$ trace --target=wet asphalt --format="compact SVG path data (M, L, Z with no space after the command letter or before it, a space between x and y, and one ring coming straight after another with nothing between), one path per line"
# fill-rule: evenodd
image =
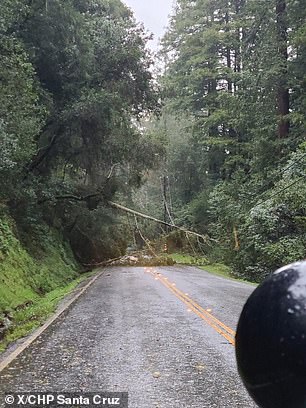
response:
M153 277L159 272L182 291L226 325L235 330L240 313L244 303L255 287L248 284L218 277L192 267L175 266L146 269L139 267L119 267L107 268L96 282L51 326L39 338L5 369L0 374L0 406L4 406L3 394L18 392L129 392L129 408L247 408L258 407L248 396L237 373L234 347L212 327L194 313L170 290Z

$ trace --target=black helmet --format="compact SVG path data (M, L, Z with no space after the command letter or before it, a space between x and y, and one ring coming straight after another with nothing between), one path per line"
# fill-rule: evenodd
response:
M249 393L261 408L306 408L306 262L298 262L282 268L270 275L252 294L244 306L238 325L236 337L236 355L239 373Z

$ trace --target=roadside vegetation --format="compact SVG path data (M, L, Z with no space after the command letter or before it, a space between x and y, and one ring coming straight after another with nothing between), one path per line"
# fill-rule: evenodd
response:
M1 334L0 341L0 352L4 351L9 345L17 340L26 336L39 327L55 312L61 300L68 295L72 293L75 288L83 281L89 277L93 273L85 273L70 282L70 283L49 292L46 295L34 298L7 313L5 313L4 318L9 320L9 323L6 319L8 326ZM4 320L2 316L2 321Z
M208 272L228 279L232 279L246 282L251 283L255 283L247 280L242 279L236 274L234 272L230 267L224 264L216 262L217 263L210 263L207 258L199 256L197 257L180 253L174 253L169 255L177 264L195 266Z
M234 278L233 272L231 268L223 264L219 263L210 263L208 259L204 257L198 256L197 257L190 255L179 253L171 253L171 258L175 260L176 263L184 265L188 265L197 266L209 272L220 275L225 277Z
M11 218L3 214L0 225L1 235L1 246L0 250L1 260L0 307L0 351L4 349L9 343L27 334L42 323L55 309L58 303L64 295L68 293L82 280L86 278L87 274L80 274L81 266L76 262L70 249L56 230L50 230L43 241L37 242L34 237L31 241L32 249L25 249L16 236L16 226Z

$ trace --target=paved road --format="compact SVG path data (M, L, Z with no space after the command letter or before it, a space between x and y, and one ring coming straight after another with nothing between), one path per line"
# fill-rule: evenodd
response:
M129 391L129 408L251 408L256 406L247 395L237 374L233 342L234 332L241 309L246 299L253 290L253 286L211 275L196 268L178 266L157 268L108 268L83 296L38 339L0 374L0 396L7 392L38 391L70 392Z

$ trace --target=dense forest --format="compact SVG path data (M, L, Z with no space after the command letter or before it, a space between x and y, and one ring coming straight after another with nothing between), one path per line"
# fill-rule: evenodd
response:
M306 233L305 175L306 153L305 131L306 117L306 10L300 0L177 0L157 58L146 47L150 35L120 0L2 0L0 16L0 200L0 251L4 283L12 265L5 265L15 247L15 268L22 253L43 264L46 253L61 247L61 258L74 264L73 257L86 266L123 254L131 239L127 221L108 204L113 200L210 237L195 247L209 259L230 265L237 275L258 281L278 266L306 257ZM31 290L44 294L62 281L59 277L47 285L41 274L29 272ZM147 234L156 240L162 230L147 225ZM154 72L154 61L160 69L158 76Z
M167 32L162 42L162 55L166 70L161 77L163 103L161 119L151 124L149 132L165 142L167 154L160 171L165 199L170 210L168 214L175 222L209 235L212 240L203 250L213 260L230 264L236 274L258 281L279 266L304 258L306 254L306 182L305 178L306 150L305 132L306 116L306 11L301 1L281 0L202 0L194 1L178 0ZM152 176L146 189L156 195L157 185Z
M137 124L143 116L156 109L158 105L158 95L149 69L152 61L146 47L147 36L143 28L137 25L129 9L118 0L107 1L75 0L39 0L31 1L5 0L1 5L0 45L1 49L0 75L2 84L0 93L1 143L0 155L1 201L9 210L15 221L21 237L28 241L44 239L49 225L58 229L70 243L78 259L85 263L120 254L126 240L106 204L119 189L123 193L140 183L142 171L154 165L155 154L161 148L139 133Z

